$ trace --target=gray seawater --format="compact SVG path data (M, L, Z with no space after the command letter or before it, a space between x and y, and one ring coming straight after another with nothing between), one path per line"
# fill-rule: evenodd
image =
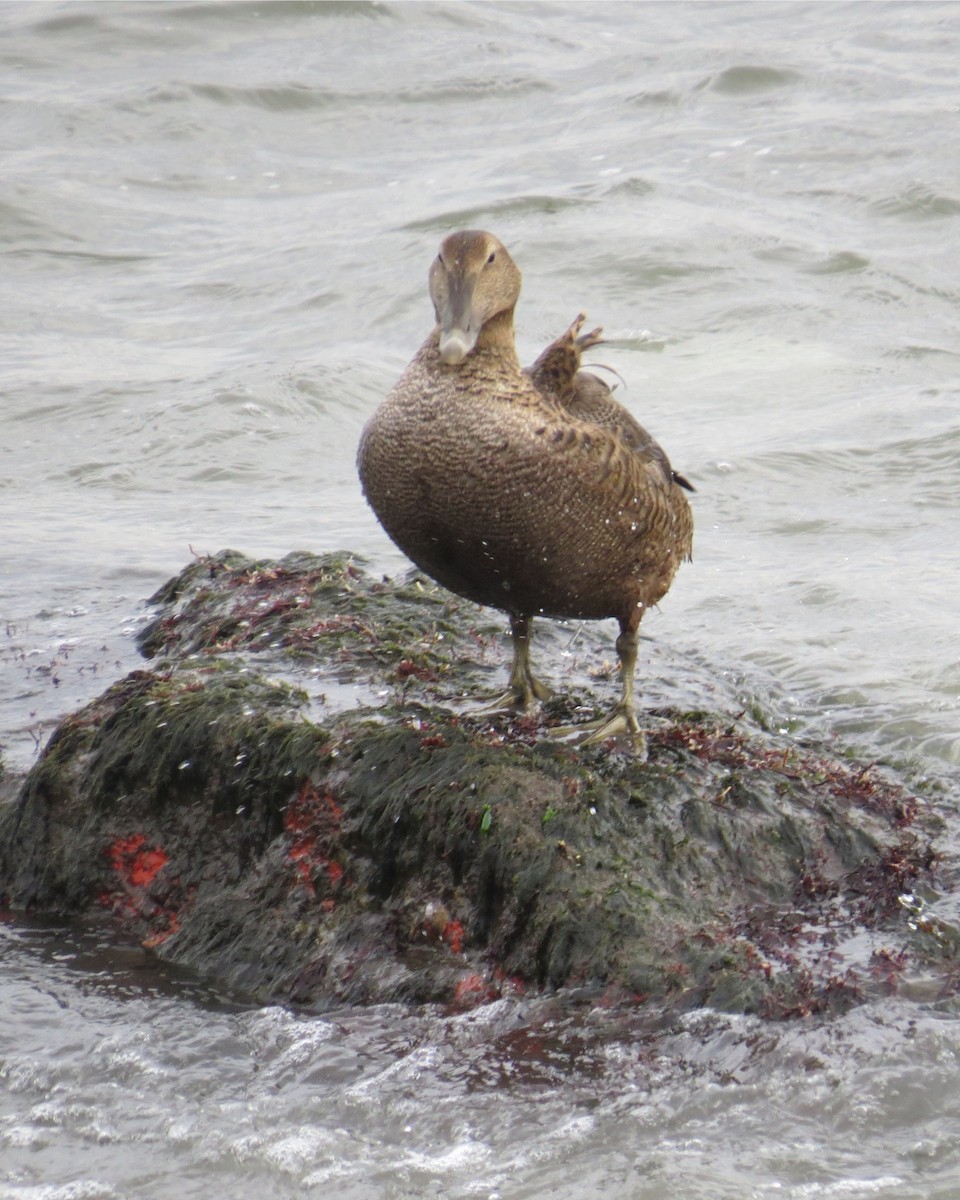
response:
M0 738L9 774L28 767L56 720L138 663L132 643L148 595L195 552L351 548L389 574L405 565L362 504L352 459L362 425L430 327L425 272L443 234L460 226L492 228L525 270L517 337L528 361L584 307L610 340L596 357L622 375L621 396L696 485L696 554L647 626L638 692L739 711L756 703L788 727L945 784L947 877L956 874L956 772L960 757L960 479L960 7L950 3L608 4L90 4L0 4ZM569 1013L560 1001L505 1001L465 1016L381 1008L317 1017L235 1006L96 933L10 923L0 927L0 1200L76 1200L105 1197L606 1197L610 1200L840 1197L931 1200L960 1192L960 1031L953 1008L916 979L906 993L829 1023L771 1027L705 1013L663 1030L654 1014Z

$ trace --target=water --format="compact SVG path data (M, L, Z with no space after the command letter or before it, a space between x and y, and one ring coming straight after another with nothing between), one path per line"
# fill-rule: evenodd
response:
M560 1003L503 1000L458 1018L390 1006L307 1018L275 1008L244 1010L219 1003L190 978L168 979L145 966L135 952L101 947L92 937L69 948L56 929L22 929L3 933L5 1021L18 1029L4 1047L0 1104L0 1195L6 1200L112 1200L116 1197L284 1197L337 1194L350 1200L473 1197L611 1196L633 1200L843 1197L930 1200L955 1196L960 1162L960 1099L956 1087L958 1049L954 1016L901 1000L865 1007L827 1026L766 1027L754 1018L721 1019L710 1013L692 1014L665 1032L645 1013L570 1012Z
M786 725L946 783L943 811L953 818L960 735L960 634L957 617L960 174L960 8L951 4L93 5L0 5L0 416L0 737L9 777L28 766L55 721L137 663L131 636L144 618L143 599L196 552L352 548L388 573L404 565L361 502L352 459L361 426L430 327L425 272L444 232L487 226L508 245L526 275L517 335L527 362L584 307L611 342L594 356L624 377L620 394L697 486L695 555L647 626L648 696L702 684L708 702L736 711L756 700ZM621 1017L520 1000L467 1016L375 1009L322 1019L235 1007L94 934L6 925L0 948L0 1196L35 1199L126 1196L573 1197L943 1197L956 1193L959 1029L950 1007L915 981L910 992L828 1025L774 1028L702 1015L664 1032L650 1013ZM953 873L955 837L942 842Z

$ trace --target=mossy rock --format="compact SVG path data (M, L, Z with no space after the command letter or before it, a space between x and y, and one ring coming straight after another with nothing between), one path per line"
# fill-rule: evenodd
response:
M471 1004L509 990L573 988L623 1001L703 1005L782 1016L841 1009L899 977L910 955L949 959L948 937L919 943L899 899L929 886L936 858L929 839L935 824L918 799L883 770L861 766L717 714L661 712L650 730L646 760L613 745L585 750L550 736L549 723L569 716L558 701L544 723L465 712L462 697L490 684L501 665L489 647L497 619L413 576L400 584L371 579L349 555L293 555L279 562L255 562L229 551L191 565L153 597L159 613L141 639L155 669L135 672L60 725L13 803L0 813L0 890L11 908L79 915L107 914L157 955L207 973L238 994L311 1006L387 999ZM304 660L320 672L363 681L378 702L311 721L312 697L301 686ZM861 961L836 960L835 942L865 929L882 942Z

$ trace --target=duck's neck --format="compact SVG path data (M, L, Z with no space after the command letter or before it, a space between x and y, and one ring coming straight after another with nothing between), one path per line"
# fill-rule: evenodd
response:
M478 337L474 351L494 354L504 361L516 365L519 370L519 362L516 351L514 328L514 313L511 309L500 313L486 322L483 326Z

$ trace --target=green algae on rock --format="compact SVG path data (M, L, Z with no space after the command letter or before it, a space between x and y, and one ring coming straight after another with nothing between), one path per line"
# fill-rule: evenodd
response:
M499 669L488 653L493 623L485 612L413 577L399 584L374 580L348 555L291 555L279 562L258 562L229 551L191 564L153 598L159 613L141 641L155 668L135 672L61 724L0 821L0 891L10 908L83 915L108 914L155 954L206 973L239 994L306 1005L393 1000L473 1003L511 989L583 988L622 1000L704 1005L782 1016L837 1010L900 978L911 956L947 956L946 941L920 941L901 898L923 893L936 859L928 839L933 826L920 801L887 775L719 715L662 712L648 736L648 761L605 747L577 750L533 720L464 712L459 700ZM331 675L363 683L365 703L313 720L302 666L308 662L317 688Z

